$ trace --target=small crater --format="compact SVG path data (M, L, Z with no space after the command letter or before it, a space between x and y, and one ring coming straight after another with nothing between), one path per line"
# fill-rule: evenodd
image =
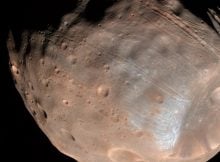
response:
M49 81L46 79L42 80L42 82L43 86L48 87L49 85Z
M55 73L58 74L60 73L60 70L57 68L55 68Z
M146 94L149 101L152 102L156 103L161 104L164 102L164 97L159 90L152 88L150 88L146 90Z
M16 75L18 75L20 73L18 69L15 65L12 65L11 70L12 68L12 73Z
M42 107L40 103L38 98L34 98L36 99L32 102L36 104L37 108L42 109Z
M129 85L131 83L128 81L123 82L126 84L124 85Z
M69 80L70 84L74 85L75 84L75 80L73 79L71 79Z
M100 52L97 53L98 56L102 56L102 53Z
M120 120L120 119L119 115L113 115L111 118L114 123L118 123Z
M114 149L110 149L108 152L108 157L114 162L143 162L145 161L141 158L142 157L133 151L121 148L112 148Z
M110 67L108 64L105 64L104 67L104 69L106 72L109 71Z
M28 83L30 89L33 90L34 90L34 88L31 82Z
M70 135L72 140L72 141L76 141L75 137L72 135Z
M37 114L35 110L33 110L32 113L33 116L36 116Z
M29 95L28 91L25 91L24 95L25 93L25 96L27 96Z
M137 131L133 133L139 138L143 137L144 136L144 132L142 131Z
M44 59L40 59L40 64L43 65L44 65L45 61L44 63Z
M65 25L66 27L70 24L66 21L64 21L63 25L64 23L64 27Z
M66 50L68 46L67 43L63 42L61 45L61 49L64 50Z
M83 87L83 85L79 84L78 85L78 86L81 90Z
M89 100L86 101L88 102L86 103L91 104L91 101Z
M69 56L69 58L68 58L71 64L73 65L77 63L77 58L74 56Z
M46 123L48 116L46 112L46 111L43 110L39 110L37 111L35 117L36 115L36 119L40 124L44 125Z
M63 102L62 100L63 104L68 105L69 105L69 104L68 100L63 100Z
M97 92L98 96L105 97L107 97L109 94L109 88L108 87L104 85L101 85L97 88Z
M46 112L46 111L43 110L42 113L43 111L43 116L46 120L48 117L48 116Z
M155 101L158 103L162 104L164 100L163 96L159 95L157 96L155 96Z
M110 116L109 115L109 112L107 110L103 109L101 109L100 111L99 109L99 113L106 117Z
M88 65L89 64L91 63L91 58L87 57L86 56L85 61Z
M75 142L77 140L75 138L70 132L63 128L61 128L61 133L68 138Z

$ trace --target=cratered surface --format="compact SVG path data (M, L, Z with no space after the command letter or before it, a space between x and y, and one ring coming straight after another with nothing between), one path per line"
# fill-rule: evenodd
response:
M10 31L8 43L11 70L16 86L22 97L27 108L41 128L55 146L62 152L80 162L205 162L219 151L220 137L220 65L219 61L220 55L219 36L210 26L188 10L178 1L140 1L129 0L113 1L107 0L101 1L89 0L79 1L73 12L64 14L57 28L52 28L49 24L46 30L35 30L31 29Z

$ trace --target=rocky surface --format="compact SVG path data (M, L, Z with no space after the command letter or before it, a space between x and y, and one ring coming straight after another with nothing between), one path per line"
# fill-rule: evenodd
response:
M220 51L217 16L213 16L213 21L217 23L212 26L186 8L187 4L176 1L139 1L129 0L113 1L85 0L83 1L75 1L76 5L72 4L73 8L69 11L61 14L60 21L45 18L44 22L30 21L22 15L23 23L10 23L8 43L11 70L16 86L22 97L27 108L43 131L54 145L62 152L80 162L201 162L206 161L219 151L220 137L219 127L220 103L220 73L219 55ZM45 23L48 19L52 22Z

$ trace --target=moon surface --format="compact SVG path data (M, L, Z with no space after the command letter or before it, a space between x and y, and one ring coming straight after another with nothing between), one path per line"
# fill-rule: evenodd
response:
M220 49L218 43L220 39L213 29L182 6L179 2L165 4L155 1L130 1L123 0L115 2L106 0L107 7L101 3L100 7L105 9L98 15L94 15L94 1L85 2L87 0L81 2L74 12L68 13L62 16L59 26L53 30L49 27L45 31L33 30L11 31L8 40L8 45L11 71L18 90L21 95L28 110L37 123L53 144L63 153L81 162L205 162L217 153L220 149L220 74ZM20 48L16 48L19 44L16 35L20 36ZM92 16L100 16L98 20L92 18Z

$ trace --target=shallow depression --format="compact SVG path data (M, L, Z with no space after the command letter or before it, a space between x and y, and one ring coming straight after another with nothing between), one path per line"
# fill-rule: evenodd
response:
M108 157L114 162L147 162L145 161L141 158L141 156L134 152L130 150L119 148L112 148L114 149L110 149L108 153Z

